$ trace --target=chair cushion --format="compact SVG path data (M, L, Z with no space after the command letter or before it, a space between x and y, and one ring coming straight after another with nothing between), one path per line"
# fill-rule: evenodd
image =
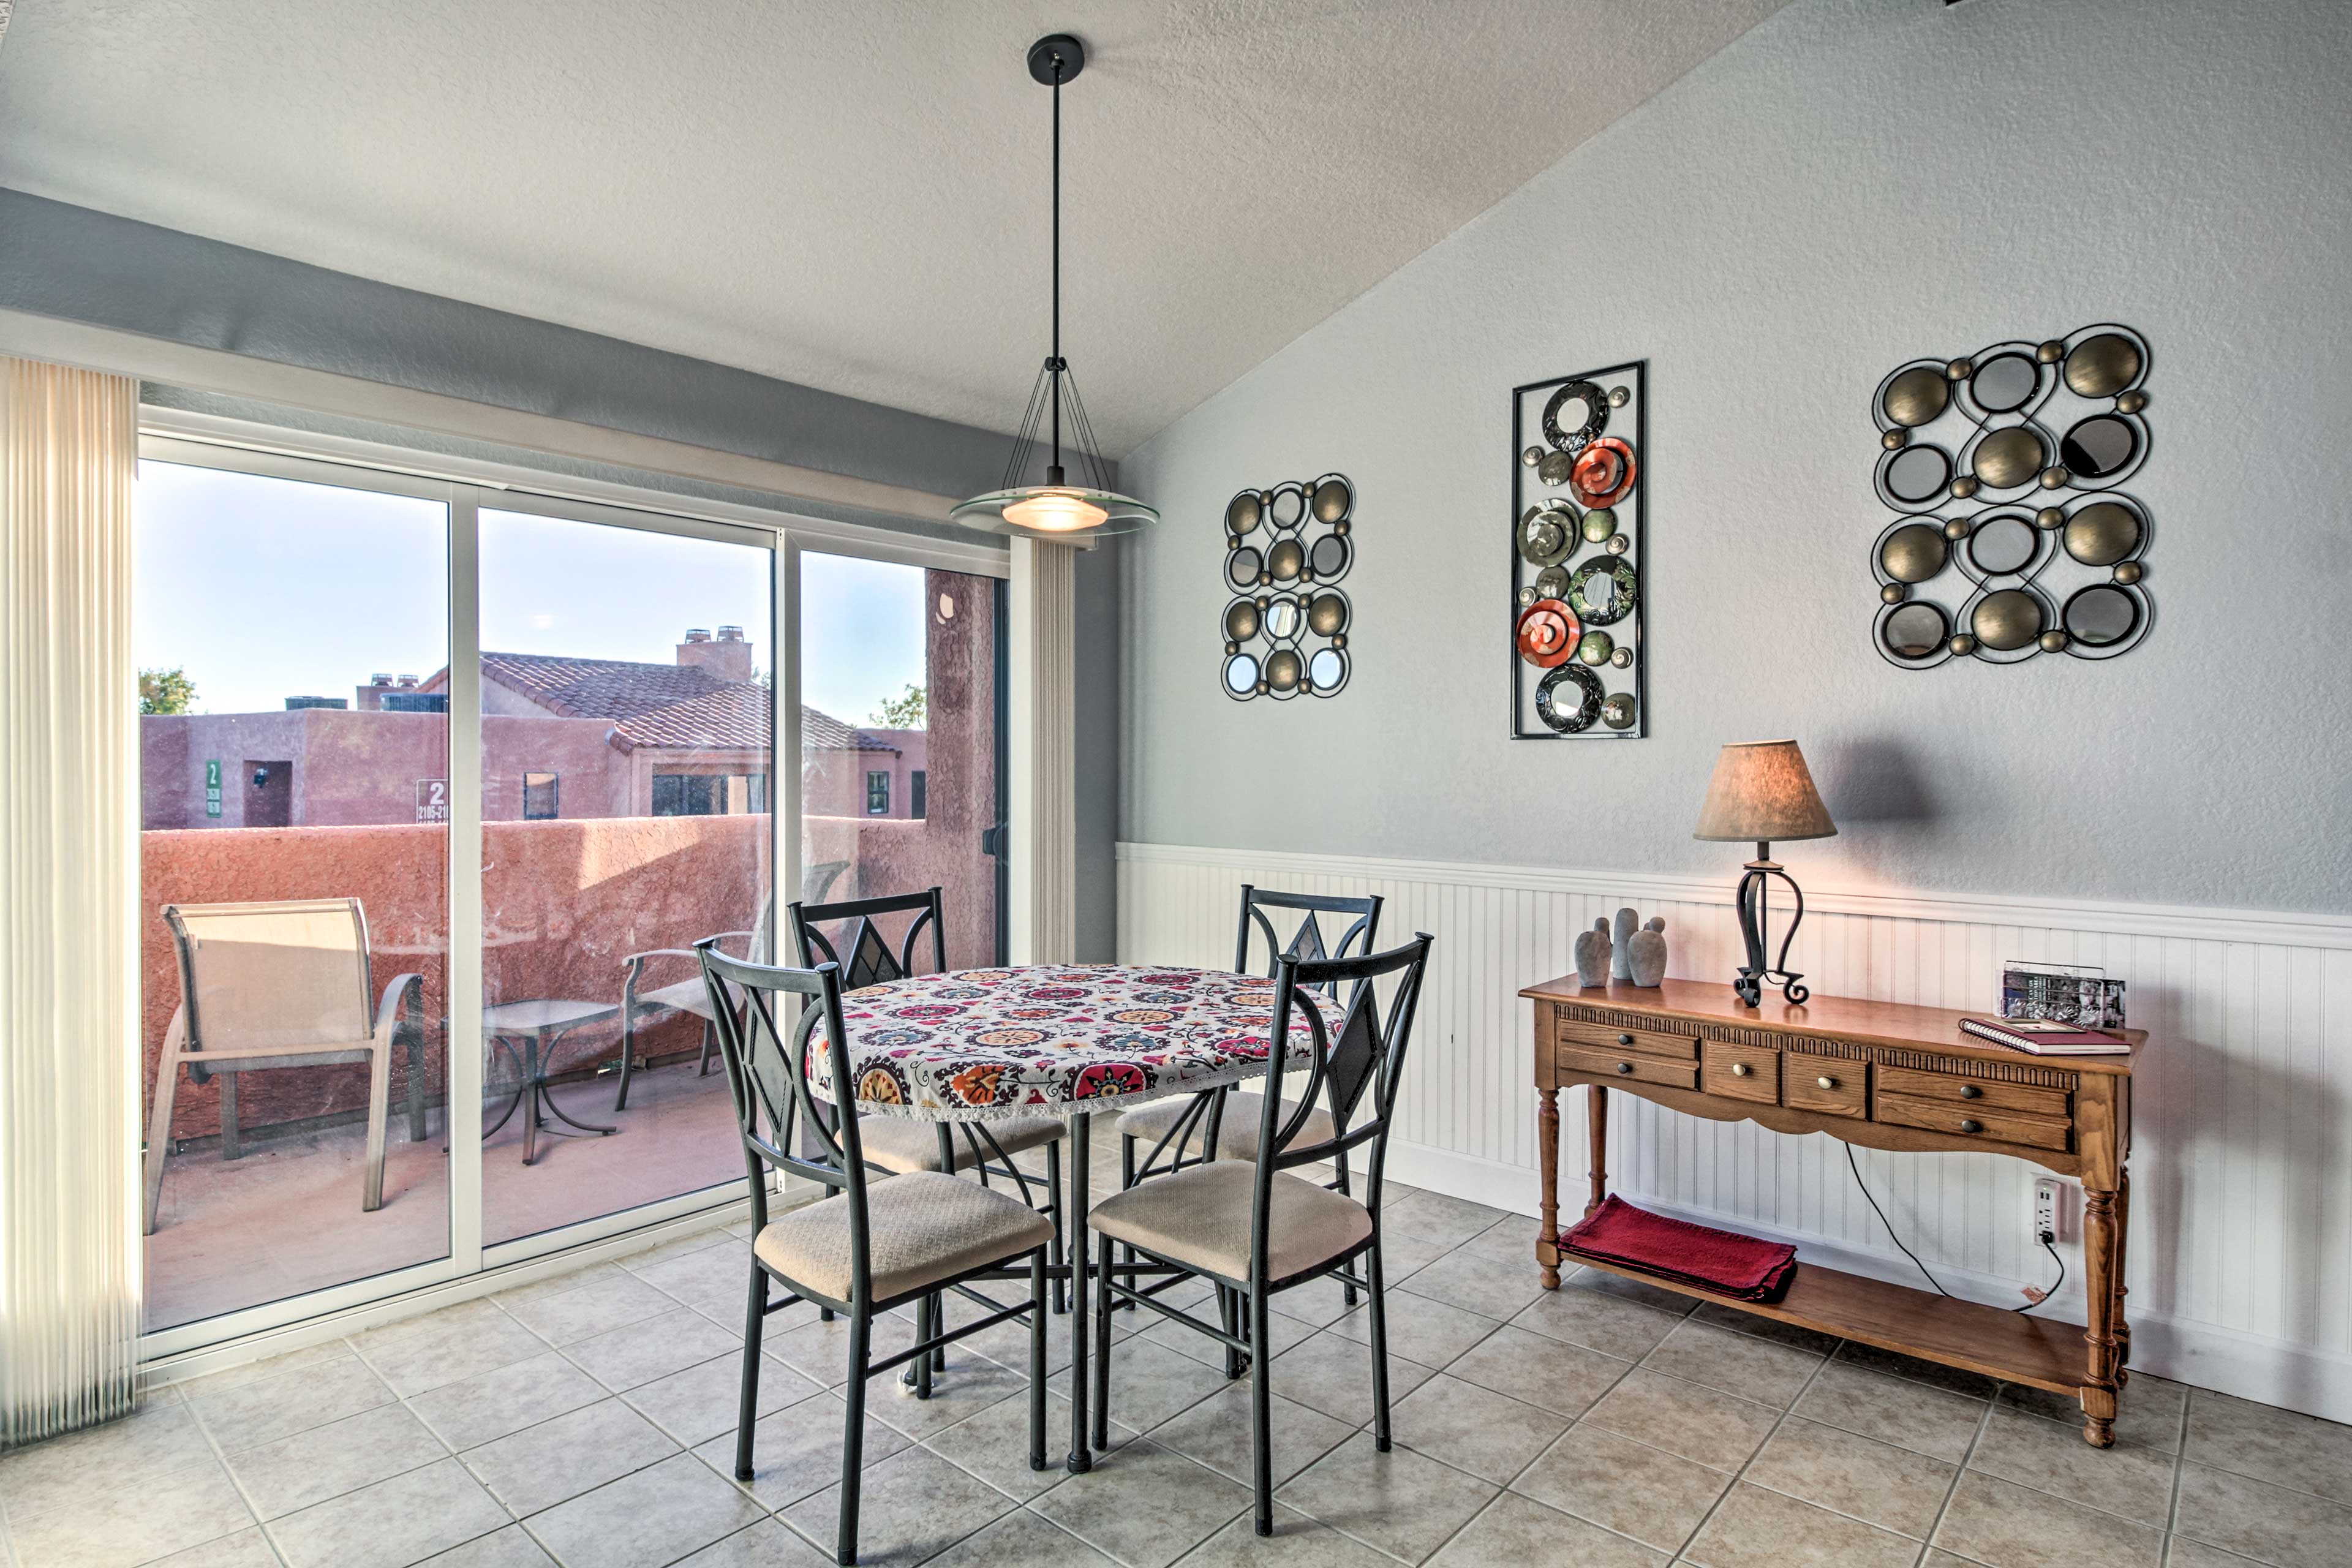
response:
M940 1171L939 1135L941 1123L904 1118L869 1115L859 1118L858 1131L866 1162L894 1173ZM988 1122L985 1129L1008 1155L1058 1141L1065 1134L1064 1123L1057 1118L1041 1117ZM968 1169L979 1163L961 1127L949 1127L955 1170ZM981 1154L993 1160L993 1153L983 1141L980 1145Z
M712 1011L705 981L698 978L636 993L635 1002L638 1008L659 1007L688 1013L707 1019L711 1018Z
M1224 1159L1255 1160L1265 1104L1262 1095L1238 1091L1229 1094L1219 1125L1218 1157ZM1193 1104L1193 1097L1171 1097L1124 1114L1117 1124L1120 1137L1136 1139L1140 1145L1139 1159L1150 1152ZM1332 1139L1337 1134L1330 1113L1318 1104L1309 1111L1306 1123L1294 1139L1292 1148L1303 1148ZM1198 1157L1206 1144L1206 1113L1186 1135L1185 1159ZM1281 1115L1286 1122L1296 1109L1296 1100L1286 1101Z
M1236 1281L1249 1279L1252 1213L1257 1168L1253 1163L1221 1160L1142 1183L1093 1206L1089 1222L1097 1233L1135 1246L1185 1267ZM1371 1217L1361 1203L1284 1172L1273 1172L1267 1252L1270 1279L1283 1279L1335 1258L1371 1236Z
M1045 1243L1052 1235L1051 1222L1009 1195L941 1173L917 1172L873 1182L867 1188L873 1300L888 1300L968 1271L1016 1257ZM756 1258L792 1284L835 1300L848 1300L853 1289L849 1201L835 1198L814 1201L768 1224L753 1240Z

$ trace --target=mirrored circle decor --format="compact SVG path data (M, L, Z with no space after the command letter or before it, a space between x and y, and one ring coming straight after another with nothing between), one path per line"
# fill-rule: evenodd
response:
M1266 552L1265 568L1276 583L1285 583L1295 581L1306 565L1305 551L1296 539L1284 539L1275 543Z
M1892 500L1909 510L1931 505L1942 497L1951 479L1951 461L1947 452L1931 443L1915 443L1885 456L1881 462L1878 475L1880 489Z
M1266 511L1274 528L1286 531L1296 529L1306 514L1307 500L1304 487L1295 482L1287 482L1276 488Z
M1289 598L1276 598L1265 611L1265 625L1268 635L1277 641L1296 641L1304 622L1304 616L1297 600Z
M1969 628L1980 647L1998 651L2012 651L2035 642L2045 628L2042 602L2027 590L2010 588L1990 594L1978 600L1970 615Z
M1239 699L1255 694L1260 674L1259 661L1252 653L1241 652L1226 659L1223 674L1224 686L1228 695Z
M1308 660L1307 679L1316 694L1323 696L1335 695L1346 683L1349 670L1349 662L1345 654L1335 648L1326 647L1316 651Z
M1226 528L1229 534L1242 537L1253 531L1259 526L1264 507L1259 494L1253 490L1244 490L1238 493L1229 501L1226 515Z
M1612 406L1605 393L1592 382L1578 380L1566 383L1555 390L1543 411L1541 428L1545 438L1557 450L1570 454L1578 453L1606 428Z
M1336 591L1324 591L1317 594L1310 602L1307 613L1307 626L1315 635L1327 637L1345 632L1349 619L1349 605L1345 596Z
M1621 556L1603 556L1584 563L1573 571L1568 604L1588 625L1607 626L1622 619L1633 607L1637 580L1632 564Z
M1550 668L1564 663L1573 656L1582 630L1580 620L1567 604L1555 600L1538 600L1521 613L1516 627L1516 644L1521 658L1538 668Z
M2046 447L2040 434L2029 426L2014 426L1985 435L1977 444L1972 455L1973 474L1986 486L1995 489L2010 489L2034 480L2046 461Z
M1602 703L1601 717L1604 723L1610 730L1622 731L1632 728L1637 716L1635 700L1632 694L1620 692L1609 695Z
M1348 537L1336 534L1325 534L1314 542L1308 552L1309 566L1317 581L1334 581L1345 574L1352 562L1352 547Z
M1269 693L1278 696L1286 696L1295 693L1305 673L1305 662L1297 651L1290 648L1281 648L1269 655L1265 663L1265 678Z
M1228 605L1223 617L1223 626L1228 640L1238 642L1247 641L1258 635L1262 622L1260 608L1254 600L1245 597L1234 600Z
M1596 627L1588 627L1580 641L1577 656L1590 666L1598 667L1609 662L1613 656L1615 645L1610 633Z
M1882 416L1894 426L1914 428L1934 422L1944 411L1949 400L1949 382L1940 366L1919 365L1895 373L1883 386L1879 400Z
M1546 485L1556 488L1565 485L1571 476L1574 459L1570 453L1563 451L1553 451L1546 454L1537 467L1538 478Z
M2116 395L2137 381L2144 366L2144 357L2137 343L2119 332L2105 331L2084 339L2066 352L2063 375L2069 389L2083 398L2099 399Z
M2091 584L2075 592L2065 604L2060 619L2065 632L2075 641L2095 649L2124 642L2138 628L2141 613L2138 599L2124 588L2109 583Z
M2111 566L2131 555L2141 544L2144 531L2139 514L2121 501L2105 500L2087 505L2065 520L2060 537L2067 554L2079 563L2095 567Z
M1255 547L1245 546L1229 554L1226 570L1227 580L1234 588L1244 589L1257 584L1264 568L1264 556Z
M1574 514L1540 506L1529 508L1520 520L1519 548L1522 557L1532 565L1542 567L1559 563L1575 549Z
M1969 394L1979 407L1990 415L2015 412L2031 401L2041 384L2042 373L2033 360L2022 353L2008 352L1979 361L1968 381Z
M1545 568L1537 574L1533 586L1538 598L1566 599L1570 586L1570 574L1564 566L1555 565Z
M1881 618L1881 645L1895 658L1908 663L1925 660L1943 653L1949 633L1949 623L1942 608L1930 601L1917 600L1902 603Z
M1594 509L1586 513L1580 524L1580 532L1584 542L1598 543L1604 542L1616 532L1616 513L1612 508L1602 507Z
M1603 437L1591 442L1577 458L1570 479L1570 490L1586 507L1612 507L1633 489L1639 469L1633 449L1618 437Z
M1352 507L1353 495L1351 484L1341 475L1326 475L1317 481L1310 499L1310 510L1316 521L1328 524L1348 518Z
M2102 413L2077 422L2061 440L2060 458L2074 475L2093 479L2110 478L2121 474L2137 459L2141 446L2139 431L2131 420L2118 415Z
M1888 533L1881 543L1880 568L1895 582L1908 584L1927 581L1942 571L1948 558L1948 544L1941 530L1932 523L1907 523Z
M1534 700L1538 718L1552 730L1565 733L1580 733L1590 729L1601 715L1604 696L1599 679L1580 664L1568 663L1552 669L1538 682Z
M2040 552L2041 535L2025 517L2002 513L1979 521L1969 537L1966 549L1970 565L1985 576L2005 576L2026 570Z

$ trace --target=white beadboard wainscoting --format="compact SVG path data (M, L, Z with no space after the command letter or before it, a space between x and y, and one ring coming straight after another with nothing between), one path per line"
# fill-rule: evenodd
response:
M2352 921L2233 910L1808 889L1808 911L1790 960L1815 992L1964 1009L1990 1006L2001 961L2015 958L2100 965L2127 982L2130 1023L2152 1034L2136 1082L2128 1283L2135 1364L2151 1373L2345 1421L2352 1405ZM1436 940L1388 1169L1398 1180L1532 1215L1538 1203L1530 1011L1517 989L1572 971L1571 938L1623 904L1666 918L1675 977L1729 980L1740 953L1731 895L1740 857L1728 853L1719 880L1139 844L1119 846L1120 960L1224 967L1232 963L1240 885L1384 898L1381 946L1427 930ZM1856 1187L1837 1142L1682 1116L1622 1095L1611 1124L1612 1188L1659 1209L1798 1244L1801 1258L1913 1284L1922 1283ZM2040 1168L1994 1154L1904 1154L1857 1149L1862 1172L1905 1240L1954 1293L2007 1305L2055 1271L2031 1237L2031 1186ZM1586 1168L1582 1093L1561 1094L1563 1212L1579 1212ZM2066 1286L2047 1311L2082 1321L2078 1189L2061 1206Z

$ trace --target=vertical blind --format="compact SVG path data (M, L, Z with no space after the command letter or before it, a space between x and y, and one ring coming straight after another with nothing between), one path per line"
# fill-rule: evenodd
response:
M137 457L137 383L131 379L0 356L0 1448L126 1414L135 1400L140 1284L139 1228L132 1216L137 1137L135 918L138 757L131 628L131 500Z

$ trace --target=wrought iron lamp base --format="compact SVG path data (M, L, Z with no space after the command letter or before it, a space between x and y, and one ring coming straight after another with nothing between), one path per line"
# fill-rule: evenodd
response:
M1770 859L1769 843L1759 841L1757 859L1748 863L1737 892L1737 905L1747 960L1733 984L1735 994L1748 1007L1759 1006L1762 989L1768 984L1780 986L1790 1004L1802 1005L1811 995L1800 974L1786 968L1789 951L1805 910L1801 889L1782 867ZM1769 879L1776 877L1785 883L1794 899L1794 910L1781 942L1776 963L1768 963Z

